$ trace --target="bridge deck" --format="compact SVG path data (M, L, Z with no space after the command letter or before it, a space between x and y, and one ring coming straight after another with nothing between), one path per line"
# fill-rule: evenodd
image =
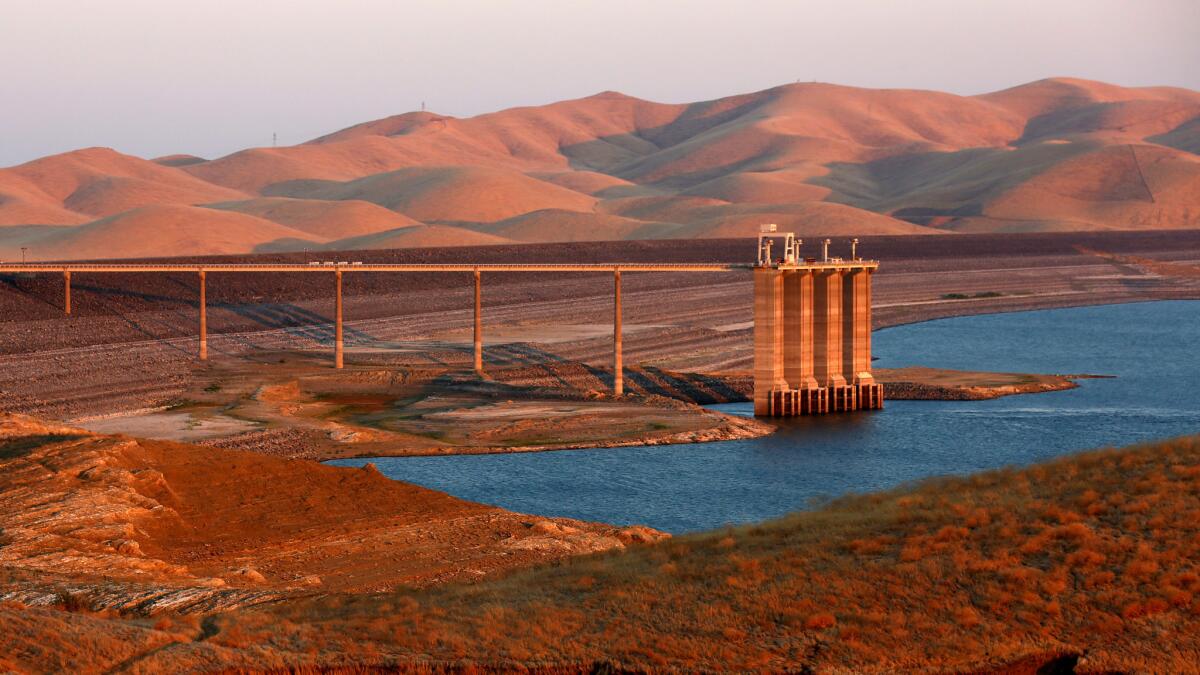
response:
M748 270L755 266L750 263L567 263L461 264L384 264L366 263L310 264L285 263L269 264L237 263L0 263L0 273L85 273L206 272L278 272L301 273L356 272L627 272L718 272ZM879 264L874 261L830 261L780 267L792 269L832 269L873 268Z

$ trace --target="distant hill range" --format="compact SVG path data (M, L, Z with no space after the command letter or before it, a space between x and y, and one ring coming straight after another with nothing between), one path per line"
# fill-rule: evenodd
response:
M1076 79L1047 79L984 95L966 97L929 91L860 89L820 83L786 85L758 92L691 104L655 103L612 92L536 107L517 108L463 119L419 111L367 122L291 147L247 149L212 161L180 154L148 161L99 147L79 150L0 170L0 258L11 259L28 246L31 259L119 257L617 239L748 236L766 221L806 236L1121 229L1200 228L1200 92L1174 88L1127 88Z

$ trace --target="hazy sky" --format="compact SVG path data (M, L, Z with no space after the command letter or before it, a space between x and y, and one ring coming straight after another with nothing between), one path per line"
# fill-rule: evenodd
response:
M666 102L703 100L802 79L872 87L929 88L965 94L985 92L1049 76L1068 75L1128 85L1176 85L1200 90L1200 0L569 0L187 0L0 0L0 167L79 147L103 145L144 158L179 152L215 157L249 146L298 143L352 124L418 108L459 116L583 96L609 89Z

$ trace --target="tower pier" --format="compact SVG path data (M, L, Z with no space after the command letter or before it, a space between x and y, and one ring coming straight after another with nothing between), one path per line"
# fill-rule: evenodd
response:
M754 411L758 416L791 416L883 408L882 385L875 381L871 372L871 278L879 262L829 257L829 240L825 240L821 259L800 256L801 242L788 233L775 233L773 228L759 236L759 258L754 270ZM783 238L783 257L771 258L772 243ZM857 239L852 243L852 257L857 253Z

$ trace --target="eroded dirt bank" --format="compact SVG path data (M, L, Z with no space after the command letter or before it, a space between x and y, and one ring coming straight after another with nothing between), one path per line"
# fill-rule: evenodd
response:
M298 595L334 592L369 592L483 578L507 570L664 537L649 528L622 528L566 519L521 515L386 478L371 467L345 469L245 452L93 433L7 414L0 420L0 564L9 576L0 587L0 598L36 605L64 603L145 613L164 610L195 611L234 607Z

